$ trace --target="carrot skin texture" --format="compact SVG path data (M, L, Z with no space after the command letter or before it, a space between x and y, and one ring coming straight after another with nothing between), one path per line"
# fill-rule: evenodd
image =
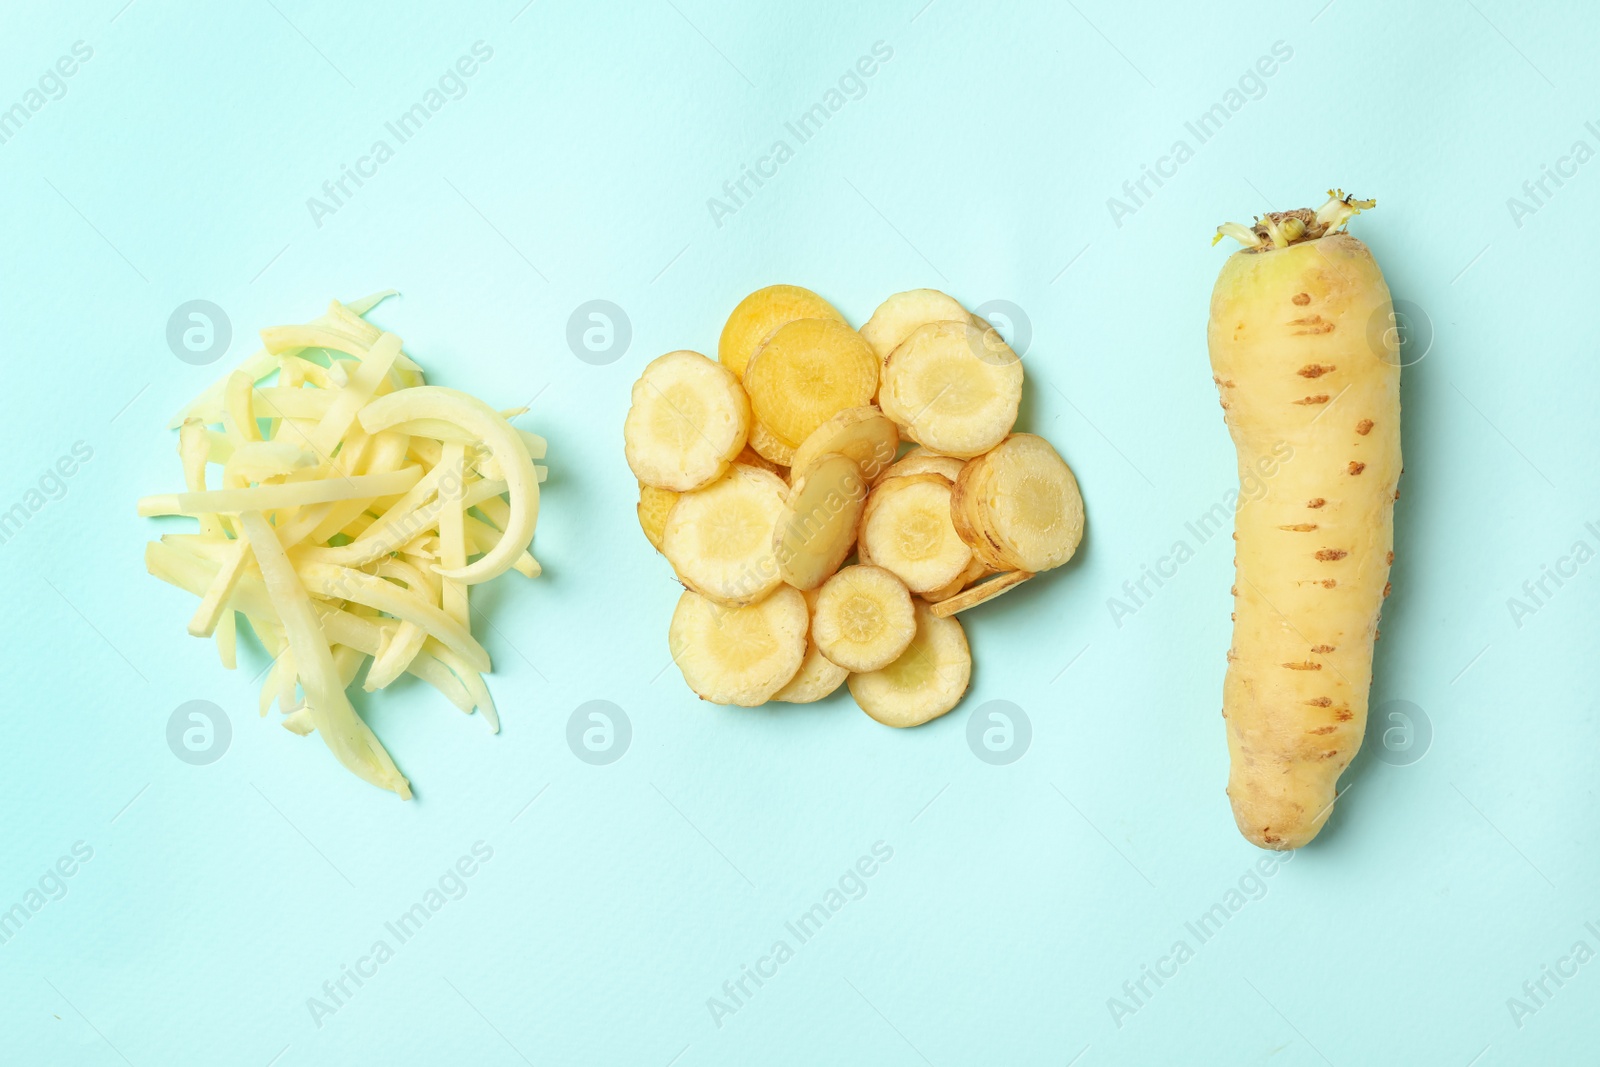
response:
M1228 792L1239 829L1253 844L1275 850L1295 849L1315 838L1332 811L1339 776L1358 751L1365 729L1375 635L1393 550L1393 510L1401 464L1398 348L1388 287L1367 246L1344 232L1286 246L1235 252L1224 265L1213 293L1208 338L1213 372L1238 458L1241 492L1236 517L1235 623L1223 693L1231 762Z

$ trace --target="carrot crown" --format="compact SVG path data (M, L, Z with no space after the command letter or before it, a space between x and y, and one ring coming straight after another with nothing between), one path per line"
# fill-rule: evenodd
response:
M1240 242L1246 251L1261 251L1285 248L1296 243L1317 239L1346 225L1351 217L1375 206L1375 199L1358 200L1340 190L1329 190L1329 200L1316 211L1306 208L1283 212L1272 212L1256 218L1253 226L1248 227L1234 222L1227 222L1218 227L1212 242L1213 246L1226 235Z

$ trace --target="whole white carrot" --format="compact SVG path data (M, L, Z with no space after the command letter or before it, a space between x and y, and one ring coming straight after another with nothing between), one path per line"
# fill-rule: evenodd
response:
M1269 214L1250 227L1229 223L1217 231L1244 244L1226 261L1213 292L1208 335L1213 374L1237 452L1240 477L1264 485L1264 493L1237 510L1234 633L1223 692L1232 766L1228 792L1239 829L1251 842L1268 849L1296 849L1316 836L1332 810L1339 776L1360 748L1365 726L1377 622L1393 557L1393 510L1401 468L1398 352L1389 289L1367 246L1342 230L1351 216L1372 205L1334 193L1322 208ZM1258 476L1269 456L1278 470L1262 484Z

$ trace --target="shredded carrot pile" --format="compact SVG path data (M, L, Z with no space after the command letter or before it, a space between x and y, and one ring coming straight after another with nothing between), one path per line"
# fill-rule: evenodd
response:
M368 323L364 316L392 291L347 304L336 301L313 323L264 329L263 348L193 401L174 420L186 490L141 498L139 515L193 517L199 530L165 535L146 546L148 572L202 598L187 630L193 636L214 639L225 667L236 667L237 620L241 614L273 660L261 690L260 713L277 703L284 726L299 734L318 733L346 769L409 800L411 787L345 693L370 659L363 688L376 692L408 672L433 686L463 712L480 711L496 732L499 718L482 675L491 668L489 655L472 633L471 587L513 570L533 579L541 568L529 552L538 515L546 442L509 422L526 409L498 411L466 393L425 384L422 368L402 350L401 339Z

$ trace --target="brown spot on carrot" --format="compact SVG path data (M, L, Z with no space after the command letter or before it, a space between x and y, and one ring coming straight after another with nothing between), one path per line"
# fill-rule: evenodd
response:
M1309 304L1311 299L1308 293L1301 292L1292 297L1292 303L1298 306L1305 306Z
M1230 588L1230 592L1232 596L1236 597L1239 595L1237 589L1236 584Z
M1280 843L1282 839L1276 835L1266 834L1264 831L1262 839L1264 843L1271 844Z
M1330 698L1324 696L1307 700L1303 703L1310 706L1325 707L1330 707L1332 702Z
M1351 461L1348 466L1348 472L1352 475L1359 475L1364 471L1366 464L1362 462Z
M1230 618L1233 622L1237 620L1237 612L1230 612Z
M1356 426L1356 432L1360 435L1364 436L1369 434L1374 424L1371 419L1362 419Z
M1305 671L1320 671L1323 666L1319 663L1309 661L1298 663L1283 663L1282 666L1287 669Z
M1337 579L1323 579L1320 584L1326 589L1331 589L1337 586Z
M1393 499L1397 501L1400 497L1400 491L1397 487L1394 492Z
M1339 721L1350 721L1353 717L1353 713L1347 708L1341 708L1336 710L1335 715Z
M1295 532L1311 532L1318 528L1317 524L1301 523L1302 524L1283 525L1278 528L1281 530Z
M1227 659L1230 663L1238 658L1234 650L1230 648L1227 652Z
M1327 654L1336 651L1335 646L1331 646L1326 644L1322 644L1312 647L1311 652L1318 654Z
M1345 558L1348 554L1346 550L1332 549L1322 549L1315 552L1315 558L1320 561L1328 562L1335 561Z
M1392 590L1392 582L1387 582L1387 580L1383 592L1383 598L1388 598Z
M1395 557L1394 551L1389 551L1386 555L1386 564L1392 565Z
M1318 758L1320 760L1326 760L1337 756L1339 753L1339 749L1333 749L1321 753Z
M1304 327L1301 329L1292 331L1292 335L1319 335L1333 332L1335 328L1334 323L1324 321L1318 316L1313 316L1307 319L1294 320L1289 324Z
M1333 732L1338 728L1334 725L1327 725L1307 731L1313 735L1325 735Z
M1294 404L1304 406L1326 404L1330 399L1329 395L1325 394L1318 394L1307 396L1299 400L1293 401Z
M1335 365L1308 364L1297 372L1300 376L1308 378L1317 378L1336 369Z
M1323 507L1326 503L1326 499L1318 497L1320 498L1314 498L1307 503L1307 508L1316 509Z
M1374 642L1381 640L1381 629L1375 628Z

